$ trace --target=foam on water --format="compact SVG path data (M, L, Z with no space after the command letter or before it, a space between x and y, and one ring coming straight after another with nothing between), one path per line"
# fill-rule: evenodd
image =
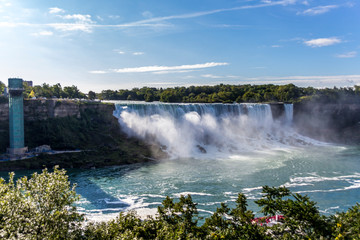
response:
M316 173L308 173L312 176L298 177L290 177L290 181L280 185L289 188L295 193L303 194L312 193L326 193L344 191L355 189L360 189L360 173L355 173L351 175L336 176L330 177L321 176ZM249 188L243 188L242 191L249 199L258 199L261 197L261 193L262 185L257 187ZM296 191L299 187L305 187L310 185L311 189ZM341 187L331 187L335 185L344 185Z
M173 194L173 197L175 197L179 198L181 196L188 196L186 195L197 196L195 195L200 196L213 196L212 194L199 192L180 192L182 193L177 193Z

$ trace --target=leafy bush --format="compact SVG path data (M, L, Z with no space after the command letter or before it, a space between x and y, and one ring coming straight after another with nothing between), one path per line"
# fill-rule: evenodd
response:
M75 192L75 186L70 186L66 172L55 167L52 173L45 169L40 174L34 173L30 179L23 177L15 181L12 172L7 183L4 179L0 179L0 239L121 239L257 239L360 239L360 204L357 204L346 212L327 217L320 215L315 203L306 196L291 193L286 187L273 188L267 186L263 187L263 197L255 202L261 207L261 212L266 215L283 214L284 216L279 223L271 226L262 223L261 219L255 219L253 212L247 209L247 201L244 194L239 194L237 199L235 208L231 209L223 202L210 217L206 218L204 224L200 226L198 212L195 204L190 196L181 196L178 202L168 197L164 200L155 217L149 217L143 220L132 211L127 213L120 213L116 219L100 223L86 222L84 216L78 213L73 204L78 198Z
M64 170L60 170L54 167L54 172L50 173L47 169L44 169L41 174L35 173L30 178L24 177L14 181L14 173L10 173L8 182L1 178L0 181L0 235L2 239L69 239L76 235L75 233L80 230L80 225L83 220L83 216L76 211L76 207L72 205L78 198L75 191L75 186L71 187Z

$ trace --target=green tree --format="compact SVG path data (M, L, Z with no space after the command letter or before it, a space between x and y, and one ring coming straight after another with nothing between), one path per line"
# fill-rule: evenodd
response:
M336 239L340 240L341 239L360 239L360 205L358 202L356 205L350 208L347 212L343 213L337 213L335 218L334 219L336 223L335 225L334 223L334 230L332 234L332 236Z
M23 177L14 182L14 173L10 173L8 182L1 178L0 181L0 235L2 239L71 239L80 228L80 224L84 219L76 210L73 204L78 198L75 192L75 186L71 187L64 169L60 171L56 166L51 174L46 168L40 174L34 173L30 179Z
M77 98L86 98L85 94L84 94L81 92L80 91L76 86L72 85L73 86L68 86L64 87L64 90L63 91L65 96L72 99Z
M248 102L252 103L261 102L261 98L260 94L252 92L253 91L247 91L242 97L243 102Z
M2 82L0 81L0 95L4 93L4 88L7 86Z
M286 187L279 187L279 188L264 186L263 189L263 197L255 202L262 208L261 211L266 215L271 215L280 214L285 216L284 220L284 224L273 229L273 234L285 238L295 238L292 236L302 236L313 239L326 239L330 238L333 225L326 217L320 215L315 202L310 201L309 197L298 194L292 194Z
M34 92L33 87L28 86L27 82L23 81L23 86L24 90L23 95L24 98L28 98L29 94L30 94L33 90Z
M55 96L53 97L61 98L63 93L63 91L60 83L58 83L54 85L51 88L52 93L52 97Z
M155 95L153 90L151 89L146 89L145 95L144 96L144 100L147 102L153 102L155 99Z
M96 99L96 93L92 91L89 91L88 93L88 97L91 101L92 100Z

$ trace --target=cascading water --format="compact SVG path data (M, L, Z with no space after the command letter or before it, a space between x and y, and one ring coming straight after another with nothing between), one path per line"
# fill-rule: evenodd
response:
M284 104L285 111L285 115L286 123L288 126L292 124L293 120L293 104Z
M304 137L297 135L290 128L292 120L292 104L284 104L285 112L283 121L274 121L272 115L270 104L181 104L147 103L120 102L116 104L116 109L113 114L118 118L123 130L129 135L138 137L149 142L154 142L160 145L173 157L198 157L205 153L211 154L213 156L219 156L272 149L276 149L305 143Z

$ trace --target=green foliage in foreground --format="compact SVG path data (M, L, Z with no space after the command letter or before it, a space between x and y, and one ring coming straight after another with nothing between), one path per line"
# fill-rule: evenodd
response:
M8 182L1 178L0 181L0 239L68 239L81 228L80 224L84 219L76 210L73 204L78 198L75 191L75 186L71 187L64 170L59 170L55 168L53 173L48 172L45 168L41 174L35 173L30 178L22 177L15 182L14 177L14 173L10 173Z
M200 218L195 204L190 196L181 196L177 203L168 196L158 208L157 216L141 220L134 212L122 213L115 219L107 222L95 223L87 222L83 215L79 214L73 204L78 198L75 192L75 186L71 186L65 171L54 168L53 172L49 173L46 169L40 174L34 173L30 179L24 177L15 181L12 172L7 183L4 179L0 179L0 239L7 239L162 239L360 239L360 204L357 204L346 212L327 217L320 215L315 203L306 196L291 193L286 187L273 188L267 186L263 187L263 197L255 202L261 207L261 212L266 215L281 214L285 216L280 225L268 226L254 222L254 213L247 209L247 202L244 194L238 194L235 209L231 209L223 202L213 215L205 219L203 226L198 224Z

